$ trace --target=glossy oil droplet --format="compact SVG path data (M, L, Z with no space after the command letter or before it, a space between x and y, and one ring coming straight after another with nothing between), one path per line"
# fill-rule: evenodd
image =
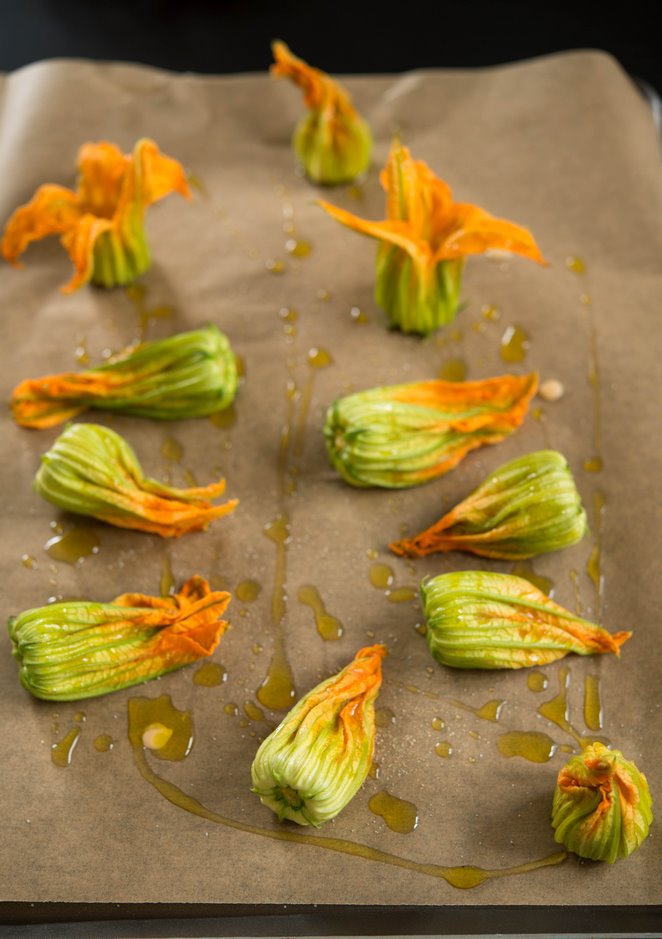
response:
M290 238L286 242L285 248L291 256L300 259L308 257L313 249L312 243L303 239Z
M99 538L91 528L80 526L74 526L68 531L54 536L47 541L44 547L47 553L53 560L72 565L82 563L84 559L99 552L100 544Z
M373 587L380 589L388 589L393 582L394 578L393 570L388 565L381 563L375 563L371 565L369 572L369 580Z
M501 339L500 348L500 356L503 361L509 363L519 363L524 361L530 344L530 338L528 334L522 327L516 325L512 325L507 327Z
M239 583L235 591L235 595L237 599L244 603L251 603L258 599L262 589L260 582L252 580L247 580Z
M535 763L541 763L549 761L556 751L556 744L547 734L540 732L530 732L513 731L497 736L497 747L502 756L510 758L519 757Z
M468 371L468 367L466 361L461 358L452 358L445 361L440 368L438 374L439 379L451 382L460 382L465 381Z
M261 705L270 710L288 710L296 699L296 693L292 671L285 655L284 644L280 635L276 642L275 650L270 661L266 677L256 692L256 696Z
M443 719L439 717L435 717L431 722L432 729L436 731L440 731L445 728L445 723Z
M225 714L229 716L236 717L239 713L239 709L237 704L233 702L229 702L225 704L223 709Z
M266 259L265 266L267 271L273 274L281 274L285 271L286 267L284 263L278 259Z
M247 700L243 706L244 712L249 719L254 722L258 722L267 721L264 712L254 702Z
M34 569L37 567L37 563L36 559L32 556L28 554L23 554L21 557L21 564L28 569Z
M584 721L587 728L594 731L601 730L603 726L603 712L600 691L600 680L597 675L589 674L585 676L584 693Z
M324 641L334 641L340 639L344 631L342 623L335 617L329 614L326 608L317 588L311 585L303 585L298 592L298 601L312 608L318 633Z
M357 306L350 307L350 317L353 322L359 325L364 325L368 323L369 319L368 315Z
M390 603L400 603L412 601L417 596L417 592L416 588L406 586L392 589L387 591L387 598Z
M299 314L297 310L287 307L281 307L279 311L279 316L282 321L289 324L295 324L299 318Z
M554 593L554 582L549 578L539 574L535 571L531 563L527 561L520 561L512 565L510 572L515 575L527 580L547 596L552 597Z
M592 457L585 460L583 464L583 469L587 472L597 473L602 471L603 467L603 462L602 458L598 456L599 457Z
M227 678L227 671L224 666L219 663L208 661L203 663L193 674L193 684L205 687L215 687L221 685Z
M451 756L452 752L452 748L451 744L447 741L439 741L435 746L435 752L439 757L446 758Z
M311 368L321 369L327 367L333 363L333 359L330 353L325 349L316 347L312 347L308 350L307 357L308 363Z
M393 725L396 721L396 716L392 709L388 707L380 707L375 709L375 726L382 728Z
M413 832L419 823L418 810L413 803L394 796L384 790L373 795L369 800L368 807L373 814L380 816L391 830L403 834Z
M128 733L132 748L148 746L153 756L166 761L182 761L189 753L194 743L192 712L177 709L173 704L170 696L165 694L157 698L137 697L128 699ZM148 744L144 743L144 736L147 731ZM161 745L152 749L155 744Z
M182 445L175 437L168 435L163 439L160 450L162 456L169 461L179 463L184 455L184 449Z
M94 749L98 752L108 752L113 749L115 743L111 735L104 734L96 736L93 742Z
M78 726L71 729L63 739L51 746L51 760L57 766L65 768L69 766L77 743L80 736L81 730Z
M209 418L210 422L216 427L226 429L231 427L237 422L237 413L233 402L232 404L222 410L217 411L210 415Z
M498 321L501 316L501 312L499 308L493 305L487 304L481 307L481 314L486 320L491 321Z
M84 367L89 365L90 359L85 338L81 337L77 342L74 352L75 359L78 364Z
M601 618L601 606L604 589L604 580L602 572L602 531L603 517L606 501L604 493L600 490L595 490L593 494L593 503L594 517L593 530L594 542L587 563L587 572L594 586L595 594L595 618L598 623Z
M580 257L574 256L568 256L565 260L565 265L568 270L578 275L582 275L586 273L586 266L584 261Z
M546 689L548 685L548 680L544 673L536 671L532 671L527 676L527 687L533 692L539 693Z

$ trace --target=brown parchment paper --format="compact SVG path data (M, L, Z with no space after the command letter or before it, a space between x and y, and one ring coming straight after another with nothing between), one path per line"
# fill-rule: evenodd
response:
M255 602L231 602L231 628L214 656L228 676L217 688L193 684L197 665L143 686L86 702L58 705L35 701L19 686L7 636L0 636L0 682L2 733L0 880L2 900L128 902L352 904L657 904L662 897L658 827L636 855L614 866L566 863L461 891L434 877L306 845L282 843L215 824L170 803L138 773L127 737L127 701L169 694L176 708L192 711L196 741L180 764L148 759L152 769L214 812L270 831L279 824L249 791L249 770L258 742L281 715L251 721L244 711L267 674L277 636L272 610L277 550L263 526L286 512L292 535L286 553L284 643L299 695L340 667L365 643L387 643L376 755L380 771L321 835L355 841L421 863L499 868L523 864L556 852L549 819L555 777L568 754L561 749L545 764L499 754L498 738L508 730L545 731L558 747L577 747L573 738L536 711L559 692L561 668L569 668L569 721L584 734L584 678L598 676L604 715L603 735L648 773L655 802L660 790L659 511L659 298L662 294L659 155L649 111L626 75L603 53L574 53L496 69L357 78L346 82L375 133L374 166L358 191L347 186L322 195L370 218L384 217L378 175L394 131L465 199L531 227L551 265L547 270L519 259L471 259L466 267L463 310L452 327L424 341L388 332L372 299L374 244L337 226L313 203L319 192L295 173L289 140L302 106L296 89L265 76L183 77L137 66L58 61L34 65L2 79L0 102L0 218L4 219L44 181L73 184L75 152L84 140L111 139L127 150L144 134L189 167L198 184L190 205L174 196L149 211L148 231L155 264L144 278L146 308L173 310L146 323L150 339L212 321L225 331L246 366L232 427L201 420L168 424L117 417L110 422L135 448L146 472L183 485L187 469L203 484L223 474L240 508L206 532L175 541L90 523L100 551L75 565L54 562L43 550L56 521L67 531L75 522L30 491L38 460L58 431L27 432L2 415L2 615L43 604L52 596L109 599L123 591L159 592L165 564L179 584L196 571L231 589L251 578L263 588ZM457 673L439 667L427 653L417 599L396 603L369 582L371 564L389 564L397 587L415 586L421 576L451 569L506 566L453 555L412 564L388 555L388 541L427 525L506 459L550 445L568 457L591 518L592 536L575 548L535 560L535 571L553 581L557 601L595 617L597 596L586 563L600 542L603 624L635 631L621 658L568 659L544 669L548 688L531 692L526 673ZM470 379L533 369L564 384L565 396L556 403L533 402L541 411L507 442L470 455L454 472L422 488L398 493L352 490L327 465L321 434L322 415L335 396L372 385L433 377L455 357L466 361ZM23 272L0 266L2 383L4 397L20 379L76 367L76 350L86 350L92 363L138 338L140 317L127 293L86 288L66 297L57 288L69 278L69 262L55 239L31 246ZM409 834L396 833L367 808L370 797L382 790L416 805L420 824ZM319 638L312 609L297 600L298 589L312 584L345 633L334 643ZM500 336L513 324L526 329L531 341L524 363L507 366L499 357ZM50 748L76 726L82 730L68 768L53 765ZM491 700L505 701L498 721L483 720L471 711ZM333 360L327 368L310 368L309 349L325 349ZM287 254L290 236L313 245L306 259ZM182 444L182 460L168 460L161 451L168 436ZM605 465L601 474L583 471L598 447ZM568 256L584 260L583 276L565 266ZM113 749L98 753L94 740L110 734ZM448 759L434 752L443 739L453 747ZM604 511L596 517L595 491L605 494ZM497 306L501 319L487 319L480 310Z

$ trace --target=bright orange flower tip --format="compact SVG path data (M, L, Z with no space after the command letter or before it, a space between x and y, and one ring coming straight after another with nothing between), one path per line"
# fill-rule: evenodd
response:
M7 223L0 248L3 258L18 267L18 259L31 242L52 235L58 235L74 266L74 274L69 282L60 289L70 293L89 281L108 287L129 283L146 270L150 262L143 226L144 211L148 206L175 191L189 199L191 194L183 167L176 160L161 154L155 142L145 138L137 142L131 155L125 155L113 144L105 141L85 144L80 148L77 162L79 174L76 192L57 185L47 184L39 187L32 200L15 211Z
M309 65L304 61L293 54L285 43L280 40L274 40L271 46L275 61L270 68L271 75L275 78L289 78L303 91L305 105L311 109L331 109L341 112L346 116L354 116L356 112L349 96L339 84L326 73Z
M395 140L380 179L386 194L386 220L367 220L322 200L317 203L334 219L350 229L379 241L375 294L376 302L387 312L391 325L405 332L415 332L425 335L455 318L459 303L463 261L466 257L496 249L516 254L546 266L546 262L531 232L518 224L497 218L478 206L453 201L451 188L424 163L413 159L407 148Z

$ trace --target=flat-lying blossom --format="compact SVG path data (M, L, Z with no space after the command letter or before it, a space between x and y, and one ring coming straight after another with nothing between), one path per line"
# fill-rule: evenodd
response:
M271 67L273 77L285 77L290 79L304 92L304 102L309 111L298 124L293 137L293 148L309 179L315 183L333 185L349 182L364 173L369 166L372 149L372 137L369 127L356 110L348 93L331 77L294 56L284 42L276 41L271 44L275 62Z
M352 661L337 674L324 681L305 695L261 745L252 764L252 790L280 819L317 827L336 816L351 800L363 783L372 763L375 734L374 705L381 683L381 661L387 652L383 644L360 649Z
M25 380L14 389L11 400L12 413L15 421L22 426L32 428L48 428L78 415L90 407L165 420L199 417L211 414L228 407L233 401L237 386L236 360L227 338L213 324L200 329L131 347L104 364L78 373L66 373Z
M388 315L390 325L403 331L425 335L453 320L458 310L464 261L466 257L495 249L521 255L542 264L546 264L531 233L525 228L512 222L496 218L476 205L453 202L451 187L435 175L424 162L412 159L409 150L395 141L392 146L388 160L380 178L387 195L386 220L374 221L363 219L325 201L318 202L333 218L353 230L379 241L376 266L375 301Z
M203 487L181 489L165 485L145 476L133 450L121 436L112 430L96 424L72 424L65 429L52 446L41 458L41 465L35 477L34 488L43 498L65 510L93 517L119 527L137 529L167 537L177 537L188 532L206 529L210 522L233 511L238 503L237 499L215 506L210 500L220 497L225 489L225 480Z
M563 456L556 451L539 451L509 462L491 473L477 489L434 524L414 537L391 543L390 548L394 553L411 557L422 557L436 552L463 551L486 557L511 560L526 559L575 544L583 537L587 529L586 515L571 472Z
M231 598L229 593L213 591L202 577L193 576L173 596L157 597L133 593L122 594L109 603L85 601L67 601L29 610L9 619L8 627L14 655L20 666L19 677L22 684L34 697L56 701L77 700L101 695L152 679L212 654L228 626L221 618Z
M85 144L80 148L77 163L79 175L76 192L56 184L41 185L30 202L18 208L8 221L0 249L5 259L17 267L19 258L31 242L52 235L58 235L75 268L72 278L62 289L67 294L89 282L106 288L129 284L150 267L150 256L144 229L144 214L148 206L173 192L190 197L185 171L179 162L162 154L151 139L138 140L131 155L124 155L116 145L105 141Z
M555 840L581 857L613 863L620 858L625 858L638 849L648 835L653 816L651 795L645 775L618 750L610 750L599 741L587 747L581 754L573 756L559 772L553 801L552 824L555 831Z
M581 655L612 653L620 657L620 647L633 635L628 630L612 634L599 626L571 613L550 599L527 580L513 575L480 571L465 571L443 574L423 581L420 588L427 625L426 636L430 652L441 664L457 668L511 669L548 664L572 652Z
M366 487L402 488L421 484L450 470L473 448L501 441L521 425L537 386L537 375L533 373L522 376L506 375L473 382L452 382L432 380L375 388L337 399L327 412L323 430L331 463L349 484Z

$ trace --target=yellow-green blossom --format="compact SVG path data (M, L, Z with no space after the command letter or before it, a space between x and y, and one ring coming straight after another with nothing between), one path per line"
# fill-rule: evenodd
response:
M35 477L34 488L43 498L65 510L93 517L117 526L156 533L164 537L176 537L191 531L204 530L210 522L231 512L237 505L237 499L216 506L210 501L220 496L225 490L225 480L203 487L181 489L165 485L145 476L133 450L121 436L108 428L94 424L74 424L68 426L57 439L49 451L41 456L41 466Z
M360 649L353 661L337 674L319 684L301 699L258 749L252 767L252 791L282 820L289 819L301 825L319 826L337 815L350 801L364 782L372 761L375 735L374 704L381 682L381 661L387 651L383 645Z
M182 333L160 340L149 341L128 349L104 364L78 373L65 373L25 380L13 390L11 403L14 420L23 427L48 428L78 415L88 408L111 410L143 417L170 420L206 416L228 407L233 401L237 386L236 360L227 337L211 324L198 330Z
M465 571L443 574L423 581L420 589L428 626L426 636L430 652L442 664L458 668L501 669L543 665L561 658L571 652L582 655L609 653L620 655L620 646L631 637L631 632L623 631L612 634L598 626L571 613L551 600L527 580L513 575L480 571Z
M333 185L349 182L364 173L369 166L372 149L372 136L368 126L355 109L348 93L330 76L293 55L284 42L277 41L271 44L275 62L271 68L272 76L290 78L303 92L308 113L301 119L294 133L293 144L295 153L310 180L318 184Z
M421 484L452 469L469 451L482 445L499 442L520 426L537 387L537 374L520 376L506 375L474 382L452 382L433 380L374 388L337 399L327 413L323 430L331 463L349 484L365 487L402 488Z
M645 775L618 750L609 750L603 743L596 742L587 747L581 754L572 757L559 773L553 801L552 824L555 830L555 840L581 857L612 863L621 858L625 858L639 848L649 833L649 827L653 819L651 795Z
M29 610L9 619L8 627L14 655L20 665L19 678L24 687L36 697L48 700L70 701L97 696L152 679L211 654L229 624L220 618L230 600L230 594L211 590L203 577L195 576L187 581L178 593L167 597L156 597L133 593L120 595L111 602L67 601Z
M477 489L434 524L414 537L392 543L389 548L397 554L413 557L422 557L436 552L465 551L485 557L514 560L526 559L575 544L583 537L587 529L586 515L571 472L563 456L555 451L539 451L509 462L491 473Z

